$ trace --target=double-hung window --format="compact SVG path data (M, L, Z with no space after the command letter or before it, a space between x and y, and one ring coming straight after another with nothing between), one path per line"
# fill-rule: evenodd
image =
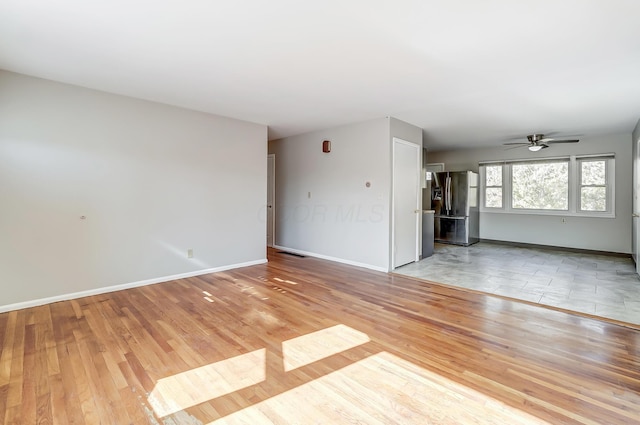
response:
M503 204L503 168L499 165L487 165L484 169L485 173L484 188L485 197L484 198L484 206L487 208L502 208Z
M480 164L481 190L481 211L490 212L575 215L609 217L614 217L614 177L615 159L612 155L576 156L535 160L515 160L496 162L485 162Z
M608 160L605 158L587 158L578 160L579 168L579 210L582 212L608 212L608 207L607 202L609 195L610 187L607 170Z

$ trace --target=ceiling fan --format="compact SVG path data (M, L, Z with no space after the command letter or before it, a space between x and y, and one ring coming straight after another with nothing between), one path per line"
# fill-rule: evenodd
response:
M554 143L576 143L580 141L577 139L564 139L560 140L551 137L547 137L543 134L533 134L526 136L528 141L529 142L512 142L504 143L504 145L517 145L527 146L530 151L536 152L542 149L550 147L547 144ZM518 147L520 146L513 146Z

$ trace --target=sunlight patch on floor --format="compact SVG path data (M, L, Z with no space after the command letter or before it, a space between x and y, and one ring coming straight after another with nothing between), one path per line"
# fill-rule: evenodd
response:
M327 328L282 342L282 346L284 369L287 372L323 359L335 354L348 350L369 342L370 340L366 334L342 324Z
M280 278L276 277L272 279L274 280L281 283L286 283L294 285L298 285L298 282L293 281L289 280L287 280Z
M386 352L381 352L303 385L209 423L209 425L242 424L301 423L350 423L383 424L397 423L406 424L481 424L540 425L548 423L469 388Z
M163 417L207 401L223 396L264 381L266 377L266 349L261 349L164 378L160 379L149 396L148 401L158 416Z

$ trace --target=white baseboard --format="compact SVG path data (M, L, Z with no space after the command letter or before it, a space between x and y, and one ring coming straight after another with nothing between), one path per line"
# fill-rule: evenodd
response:
M164 282L191 277L218 272L244 267L266 263L267 259L262 259L253 261L228 265L207 269L184 273L129 283L93 289L89 290L33 300L17 303L0 306L0 313L27 308L39 306L51 303L102 294Z
M272 248L287 252L295 254L308 256L331 261L349 265L368 269L387 273L389 271L385 268L364 263L356 262L340 258L328 256L324 255L301 250L275 245Z

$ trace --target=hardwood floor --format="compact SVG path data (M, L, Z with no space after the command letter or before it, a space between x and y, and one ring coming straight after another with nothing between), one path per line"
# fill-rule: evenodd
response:
M364 270L311 258L300 258L270 251L267 264L0 314L0 423L119 424L325 423L420 424L428 423L563 424L569 423L610 424L635 423L640 417L640 331L630 328L398 276Z

